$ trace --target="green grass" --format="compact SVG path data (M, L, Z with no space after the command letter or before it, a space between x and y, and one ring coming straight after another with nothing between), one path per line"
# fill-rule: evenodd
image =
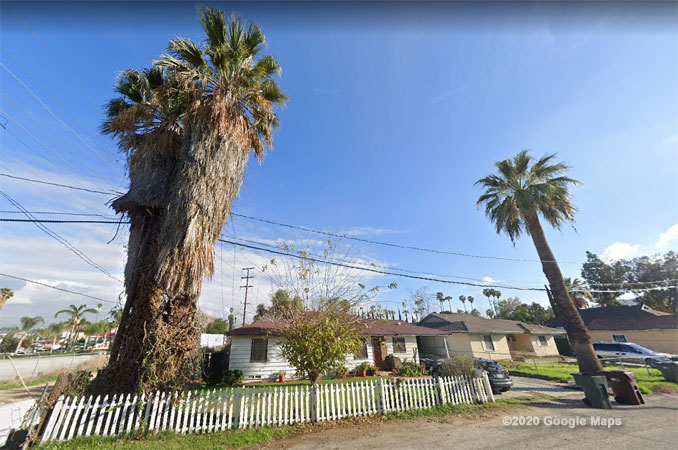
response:
M45 383L54 381L57 379L57 375L53 375L55 376L50 376L37 378L30 381L26 382L26 386L32 386L39 385ZM23 388L23 385L19 382L15 383L6 383L0 384L0 391L8 390L13 389L19 388Z
M580 372L576 363L567 363L563 362L537 363L537 368L531 363L512 362L510 363L505 363L511 374L515 375L533 377L559 382L566 382L574 379L570 374ZM622 370L634 372L640 391L644 394L649 394L658 390L665 391L678 390L678 384L666 381L660 371L655 369L640 367L607 366L604 370Z
M432 408L365 417L313 424L300 424L278 427L266 427L244 430L233 430L219 433L183 435L170 432L132 435L123 438L103 437L78 438L67 442L51 443L38 447L43 450L87 449L176 450L190 449L192 450L233 449L256 444L265 444L294 433L321 430L329 423L343 422L350 426L351 421L373 421L408 420L425 417L456 415L472 416L487 410L499 408L519 408L551 398L543 395L534 395L508 399L500 399L493 403L474 405L445 405Z

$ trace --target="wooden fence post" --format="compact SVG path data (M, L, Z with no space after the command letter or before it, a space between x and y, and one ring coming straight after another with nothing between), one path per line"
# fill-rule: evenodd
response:
M487 396L490 402L494 403L495 401L494 397L489 380L487 374L488 373L483 373L483 382Z
M317 389L317 385L315 382L313 385L312 383L311 396L311 422L317 422L318 420L318 404Z
M440 400L440 404L443 405L447 403L446 398L445 391L442 382L442 377L438 376L437 378L436 376L436 383Z

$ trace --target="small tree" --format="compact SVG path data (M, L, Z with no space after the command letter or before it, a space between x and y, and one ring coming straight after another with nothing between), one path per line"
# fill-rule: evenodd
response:
M221 318L217 318L208 324L205 329L205 333L210 334L226 334L229 330L229 325L227 321Z
M282 347L282 356L296 369L297 373L307 376L315 388L318 377L322 374L338 368L345 363L346 355L357 353L364 344L359 335L360 328L358 319L354 316L316 311L302 311L293 314L282 332L284 340Z

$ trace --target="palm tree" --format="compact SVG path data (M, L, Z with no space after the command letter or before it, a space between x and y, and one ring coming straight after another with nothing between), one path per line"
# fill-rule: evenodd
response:
M466 304L466 297L464 295L460 295L459 298L459 299L462 303L464 308L464 311L467 312L465 304Z
M446 298L442 292L437 292L436 295L436 299L439 301L440 305L440 311L442 312L444 308L444 306L443 306L446 299Z
M0 289L0 311L4 305L14 294L12 290L12 289L7 288L4 288Z
M566 276L564 279L566 287L571 299L574 301L576 307L580 309L589 307L587 301L593 300L593 295L586 285L581 279L577 278L572 279Z
M540 222L540 216L555 228L560 228L564 222L573 220L576 209L570 200L570 186L579 182L566 176L568 167L564 164L554 162L555 154L545 155L536 161L526 149L511 158L496 163L497 173L478 180L475 185L480 185L486 190L477 201L478 206L484 206L486 215L495 226L497 233L506 232L513 243L524 231L531 236L542 264L542 268L553 293L557 316L562 318L566 332L572 344L581 372L590 374L601 371L602 367L593 349L590 336L574 304L569 295L561 272L555 257L549 246Z
M147 389L169 387L177 377L185 356L195 348L200 331L197 313L197 302L204 277L211 276L214 266L214 246L229 215L233 199L238 195L251 150L261 162L267 147L272 147L272 132L278 125L278 117L273 108L288 100L272 77L280 74L280 65L271 55L261 55L266 42L262 31L253 24L246 26L236 15L227 20L222 12L207 7L199 13L206 40L199 44L183 38L174 39L152 69L124 71L115 88L121 97L110 101L102 130L116 137L120 147L128 154L130 190L111 204L118 212L128 214L131 223L125 279L127 298L106 369L100 373L90 390L132 392L142 385Z
M30 331L32 329L40 323L44 323L44 319L40 316L32 317L25 316L20 318L21 325L20 329L23 333L17 344L16 350L14 351L15 355L19 351L24 340Z
M70 317L66 320L71 326L67 343L67 349L71 349L74 332L77 336L77 331L80 324L83 319L83 315L88 313L92 314L96 314L97 310L93 308L88 308L86 304L81 305L76 307L75 305L71 304L67 309L61 310L55 313L55 318L62 314L65 314Z
M473 304L474 300L475 300L473 296L468 296L467 299L468 303L469 302L471 310L473 310Z

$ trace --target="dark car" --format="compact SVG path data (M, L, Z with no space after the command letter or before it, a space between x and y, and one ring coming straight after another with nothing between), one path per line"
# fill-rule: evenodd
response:
M512 387L513 383L508 371L502 366L495 361L479 358L474 358L474 360L478 366L487 372L489 381L494 394L499 394L502 392L508 391Z

